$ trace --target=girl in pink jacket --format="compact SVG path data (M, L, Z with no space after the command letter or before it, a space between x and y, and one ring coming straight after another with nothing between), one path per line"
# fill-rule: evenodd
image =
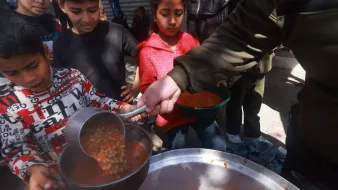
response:
M169 1L165 0L153 0L151 3L154 21L153 24L153 32L147 41L145 41L138 45L139 52L138 59L139 63L140 85L140 91L143 92L154 82L166 76L174 67L174 58L178 56L183 55L193 48L200 45L198 41L189 34L180 31L180 28L183 21L184 13L184 4L182 0L173 0ZM168 138L168 149L175 149L187 147L187 138L189 126L191 126L196 132L202 143L202 147L207 148L211 148L221 150L225 150L225 142L221 136L216 124L214 124L214 118L199 120L196 118L190 118L181 114L176 109L173 112L157 116L156 123L157 126L166 128Z

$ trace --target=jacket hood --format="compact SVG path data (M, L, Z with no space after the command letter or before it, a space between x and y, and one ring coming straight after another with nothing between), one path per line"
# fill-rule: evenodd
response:
M170 50L167 44L162 40L158 34L154 33L152 33L150 37L145 41L141 42L137 47L137 48L139 51L143 48L146 47L148 47L156 49L165 51L172 52L172 50ZM177 44L180 44L181 38L183 33L180 33L179 40Z

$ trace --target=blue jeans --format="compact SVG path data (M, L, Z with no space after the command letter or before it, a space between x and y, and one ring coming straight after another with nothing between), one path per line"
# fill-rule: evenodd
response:
M189 124L176 127L167 132L168 138L168 148L171 149L176 149L189 148L189 126L193 128L197 135L200 141L200 147L203 148L212 149L221 151L225 151L226 149L226 142L214 120L199 120L195 122L190 124Z

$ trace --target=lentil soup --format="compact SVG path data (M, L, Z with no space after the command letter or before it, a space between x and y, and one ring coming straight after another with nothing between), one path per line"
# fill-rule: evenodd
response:
M137 142L125 140L123 135L116 127L109 124L100 124L99 126L86 128L81 135L81 143L85 151L96 160L96 162L91 159L87 160L82 160L75 164L70 176L71 179L79 183L89 185L97 185L112 182L128 175L135 171L144 163L148 156L147 152L143 145Z

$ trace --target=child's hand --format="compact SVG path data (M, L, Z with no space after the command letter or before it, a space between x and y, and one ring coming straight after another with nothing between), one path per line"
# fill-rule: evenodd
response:
M134 97L131 89L127 86L122 86L121 89L123 92L121 95L121 98L122 96L124 102L128 102L129 103L133 101Z
M58 173L55 170L42 165L34 165L30 167L29 167L27 171L27 173L30 177L29 182L29 190L44 190L61 189L65 187L65 185L63 181L59 179Z
M124 113L128 112L137 108L137 106L135 105L126 104L120 109L120 113ZM142 115L140 114L136 116L135 116L129 120L132 122L134 122L138 121L142 118L143 114Z

